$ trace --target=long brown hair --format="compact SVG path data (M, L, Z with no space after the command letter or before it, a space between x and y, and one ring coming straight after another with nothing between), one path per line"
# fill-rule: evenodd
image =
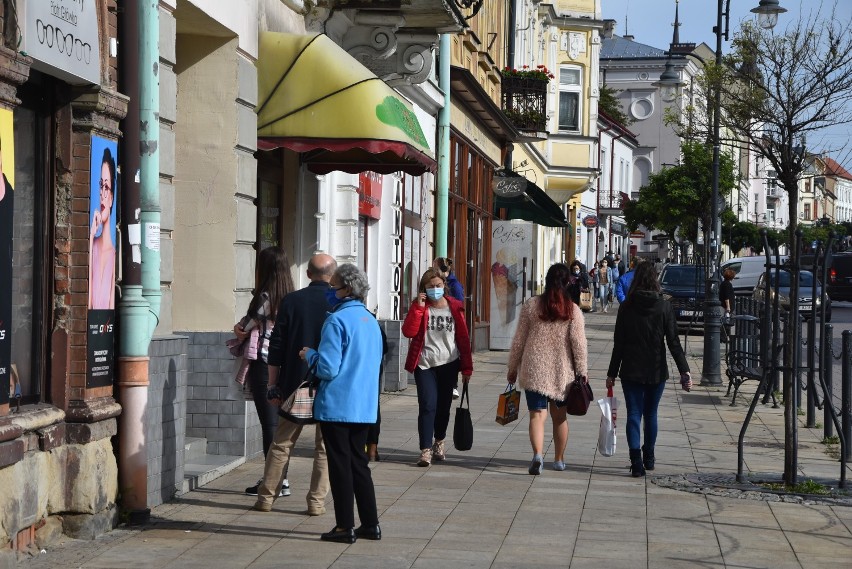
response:
M573 302L568 291L568 287L570 283L570 270L564 263L556 263L549 268L545 280L545 290L541 296L540 309L540 318L545 321L571 320L573 311Z
M249 315L256 315L264 301L262 294L266 293L269 300L271 312L268 317L274 317L284 296L293 291L295 287L292 278L289 261L285 251L279 247L269 247L261 251L258 261L258 271L256 287L252 301L249 307Z

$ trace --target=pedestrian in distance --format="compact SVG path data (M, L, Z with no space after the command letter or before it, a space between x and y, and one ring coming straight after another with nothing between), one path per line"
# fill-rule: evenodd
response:
M622 276L615 285L615 295L620 304L625 302L625 300L633 279L636 266L646 261L642 257L634 256L630 263L630 271Z
M609 265L608 261L604 258L599 262L599 266L596 272L598 286L597 291L598 298L601 307L601 311L605 313L608 312L609 302L609 297L616 279L617 273Z
M326 296L332 308L322 328L321 338L317 348L304 347L299 354L310 366L319 382L314 402L314 417L319 423L327 453L330 486L334 502L336 526L321 536L322 540L353 544L358 537L373 540L381 539L374 487L365 450L368 430L377 421L378 399L378 378L382 355L382 338L378 322L365 306L369 286L366 275L353 264L344 264L339 266L331 278ZM355 529L353 501L357 504L361 526Z
M375 423L368 428L366 451L369 461L374 462L380 461L380 456L378 450L378 446L381 429L381 406L379 402L377 409L377 419ZM385 331L380 326L380 330L382 339L382 360L380 366L378 379L379 387L379 393L381 393L382 387L382 379L384 367L384 358L387 353L389 348Z
M572 301L579 306L580 302L580 293L589 291L589 276L585 266L578 260L575 259L570 266L570 271L568 288Z
M626 273L626 267L624 262L622 259L621 255L617 253L614 258L615 266L619 274L619 278Z
M553 470L565 470L564 454L567 444L569 430L564 403L569 385L574 377L587 377L587 346L582 312L572 299L568 291L571 274L568 267L560 262L550 267L546 275L544 294L530 298L524 304L509 354L507 379L510 384L518 383L524 390L529 413L529 436L533 452L529 473L533 475L541 474L543 468L544 426L549 408L553 422L554 452Z
M244 341L256 327L258 335L258 358L250 362L247 377L247 381L255 405L261 428L263 453L266 458L278 424L277 410L267 401L267 389L269 374L267 366L269 342L274 328L277 312L284 297L294 290L290 264L285 251L278 247L269 247L261 251L258 260L254 293L246 314L234 327L234 332L239 341ZM257 493L257 485L246 489L247 494Z
M325 321L330 307L327 297L329 289L328 283L337 267L335 260L327 254L316 254L309 261L306 273L310 282L308 286L285 296L280 305L270 342L268 360L269 368L267 390L268 407L279 410L281 401L291 395L307 375L309 366L299 357L299 352L304 345L319 345L322 327ZM301 435L304 425L294 423L281 415L271 444L266 455L264 475L257 487L247 489L246 493L258 495L254 510L266 512L270 511L276 495L290 495L289 482L286 478L292 450ZM313 467L309 490L306 498L308 515L317 516L325 513L325 499L329 491L328 468L326 453L320 427L315 427ZM285 493L276 492L280 487Z
M458 376L461 371L463 383L467 384L473 371L470 341L462 302L447 296L447 283L442 274L434 269L427 269L421 278L417 296L410 307L402 326L402 335L411 339L405 369L414 374L418 400L418 428L420 455L417 465L424 467L430 466L433 460L442 461L446 459L445 439L450 417L453 385L458 381Z
M735 297L732 282L736 275L735 271L731 269L726 269L723 273L723 281L720 286L719 292L719 296L726 318L730 318L734 308L734 303Z
M658 407L668 379L668 366L665 353L665 344L669 349L680 373L682 388L687 391L691 390L692 384L688 363L677 334L676 321L671 304L663 298L653 263L638 263L633 272L632 283L624 303L619 309L615 327L613 349L606 379L607 388L614 386L616 376L620 378L627 410L627 422L626 433L633 477L643 476L647 470L654 470ZM643 423L644 430L644 445L641 441L640 427Z
M454 298L463 303L465 299L463 287L456 277L453 271L453 260L446 257L437 257L433 263L433 268L439 271L441 275L447 282L447 296ZM459 398L458 383L457 379L453 387L452 395L454 400Z

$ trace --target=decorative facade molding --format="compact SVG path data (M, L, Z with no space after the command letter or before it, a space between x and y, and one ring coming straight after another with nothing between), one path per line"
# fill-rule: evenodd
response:
M11 109L19 105L22 102L17 97L17 88L28 80L32 61L30 57L22 55L14 50L0 46L0 106Z
M73 91L77 95L71 103L72 113L72 128L76 131L96 132L105 135L110 138L119 138L121 134L119 123L126 115L129 101L129 97L105 87L96 86L77 89Z

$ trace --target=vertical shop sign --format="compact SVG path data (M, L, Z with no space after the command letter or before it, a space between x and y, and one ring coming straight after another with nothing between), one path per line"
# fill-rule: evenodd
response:
M90 204L89 227L89 287L87 333L87 387L110 386L113 380L115 321L116 214L117 204L117 142L93 136L91 146Z
M495 349L510 349L524 297L525 276L529 282L530 274L524 275L524 265L530 272L534 254L533 239L534 231L530 222L493 220L492 225L491 305L490 324L490 348Z
M380 219L383 175L373 172L363 172L359 174L358 198L359 206L359 215L374 219Z
M12 329L11 317L12 313L12 295L13 279L12 270L13 248L14 180L14 149L12 111L3 108L0 112L0 405L8 403L10 396L16 394L17 381L12 381L13 372L11 359Z
M402 182L398 180L394 180L394 198L392 204L394 220L393 223L392 266L391 299L391 311L393 320L400 320L402 315L401 308L401 295L403 275L402 259L403 257L402 245L403 218L402 209Z

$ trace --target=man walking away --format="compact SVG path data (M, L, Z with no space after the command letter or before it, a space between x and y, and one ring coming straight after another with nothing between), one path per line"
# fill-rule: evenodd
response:
M327 254L317 254L312 257L308 264L307 275L311 282L307 287L286 296L281 303L269 348L269 380L267 397L272 405L279 406L281 401L295 391L308 372L308 366L299 356L299 352L304 345L319 345L321 331L330 307L327 297L329 282L337 267L335 260ZM283 417L279 417L279 424L266 458L264 476L258 487L254 510L270 512L278 488L288 468L291 452L304 427ZM329 490L328 467L325 448L320 429L316 427L313 469L309 491L307 495L307 515L322 515L325 511L324 501Z

